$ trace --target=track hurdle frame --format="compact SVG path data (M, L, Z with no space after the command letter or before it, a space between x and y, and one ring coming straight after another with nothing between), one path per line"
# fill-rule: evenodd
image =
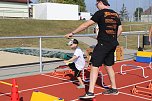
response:
M132 94L135 94L147 97L152 97L152 88L148 86L148 88L140 86L136 86L136 84L131 91ZM152 85L151 82L152 82L151 80L149 85ZM143 90L139 90L139 89L143 89ZM144 90L148 90L146 91L142 91Z
M101 86L105 88L109 88L109 86L106 86L104 83L104 79L103 75L101 71L99 71L99 75L101 76L99 76L101 79ZM82 80L85 82L90 82L90 80L85 78L85 70L88 70L88 66L86 69L85 67L82 71ZM99 69L100 69L100 68L99 67Z
M134 67L139 68L141 68L142 72L142 76L145 78L148 78L150 76L145 76L145 72L144 68L149 67L151 70L152 68L152 62L150 62L149 65L145 67L132 65L133 64L125 64L121 65L120 74L124 75L125 74L127 73L124 71L123 72L123 67L126 66ZM152 60L152 56L151 55L150 61Z
M55 71L51 73L51 75L64 77L68 74L71 73L69 74L74 74L74 72L70 69L68 70L60 71L56 71L55 69Z
M144 78L148 78L150 76L145 76L145 72L144 67L140 66L136 66L131 64L123 64L122 66L121 64L120 74L124 75L125 74L127 73L124 71L123 72L123 67L126 66L134 67L139 68L141 68L142 72L142 75Z

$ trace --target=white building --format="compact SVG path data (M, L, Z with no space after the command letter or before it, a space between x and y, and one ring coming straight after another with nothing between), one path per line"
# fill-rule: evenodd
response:
M141 22L152 22L152 6L150 7L142 13L141 18Z
M78 5L68 4L52 3L41 3L39 4L34 4L33 7L33 19L49 20L79 20L79 16L78 15L79 11L79 7Z
M27 1L29 0L0 0L0 17L4 17L2 18L7 17L15 17L16 18L21 17L25 18L29 17L29 5L28 4L30 3L30 0L29 1L28 3Z

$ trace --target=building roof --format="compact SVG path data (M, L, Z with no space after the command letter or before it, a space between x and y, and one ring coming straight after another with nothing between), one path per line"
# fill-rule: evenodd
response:
M22 3L27 3L28 0L0 0L0 1L5 2L9 2ZM29 3L33 3L31 2L33 1L29 0Z
M151 6L143 12L142 15L151 15L152 13L152 6Z

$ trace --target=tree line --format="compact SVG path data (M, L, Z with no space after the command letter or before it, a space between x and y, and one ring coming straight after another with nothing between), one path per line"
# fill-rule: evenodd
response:
M74 4L79 5L80 12L82 12L86 11L86 7L85 2L84 0L39 0L40 3L47 2L57 3L70 4Z
M129 19L129 14L127 10L127 9L124 4L123 4L121 9L119 13L120 15L121 20L124 21L128 21ZM140 21L141 20L141 16L144 11L143 12L143 8L139 7L137 8L135 9L137 10L135 10L133 15L135 19L135 21Z

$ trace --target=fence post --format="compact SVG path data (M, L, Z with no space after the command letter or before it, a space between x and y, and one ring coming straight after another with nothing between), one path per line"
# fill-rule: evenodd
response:
M126 43L125 47L127 50L127 35L125 35L125 39Z
M138 49L140 46L140 35L138 33Z
M4 10L2 11L3 13L3 20L4 18Z
M42 72L42 38L40 36L39 41L39 54L40 56L39 55L40 68L40 72Z

